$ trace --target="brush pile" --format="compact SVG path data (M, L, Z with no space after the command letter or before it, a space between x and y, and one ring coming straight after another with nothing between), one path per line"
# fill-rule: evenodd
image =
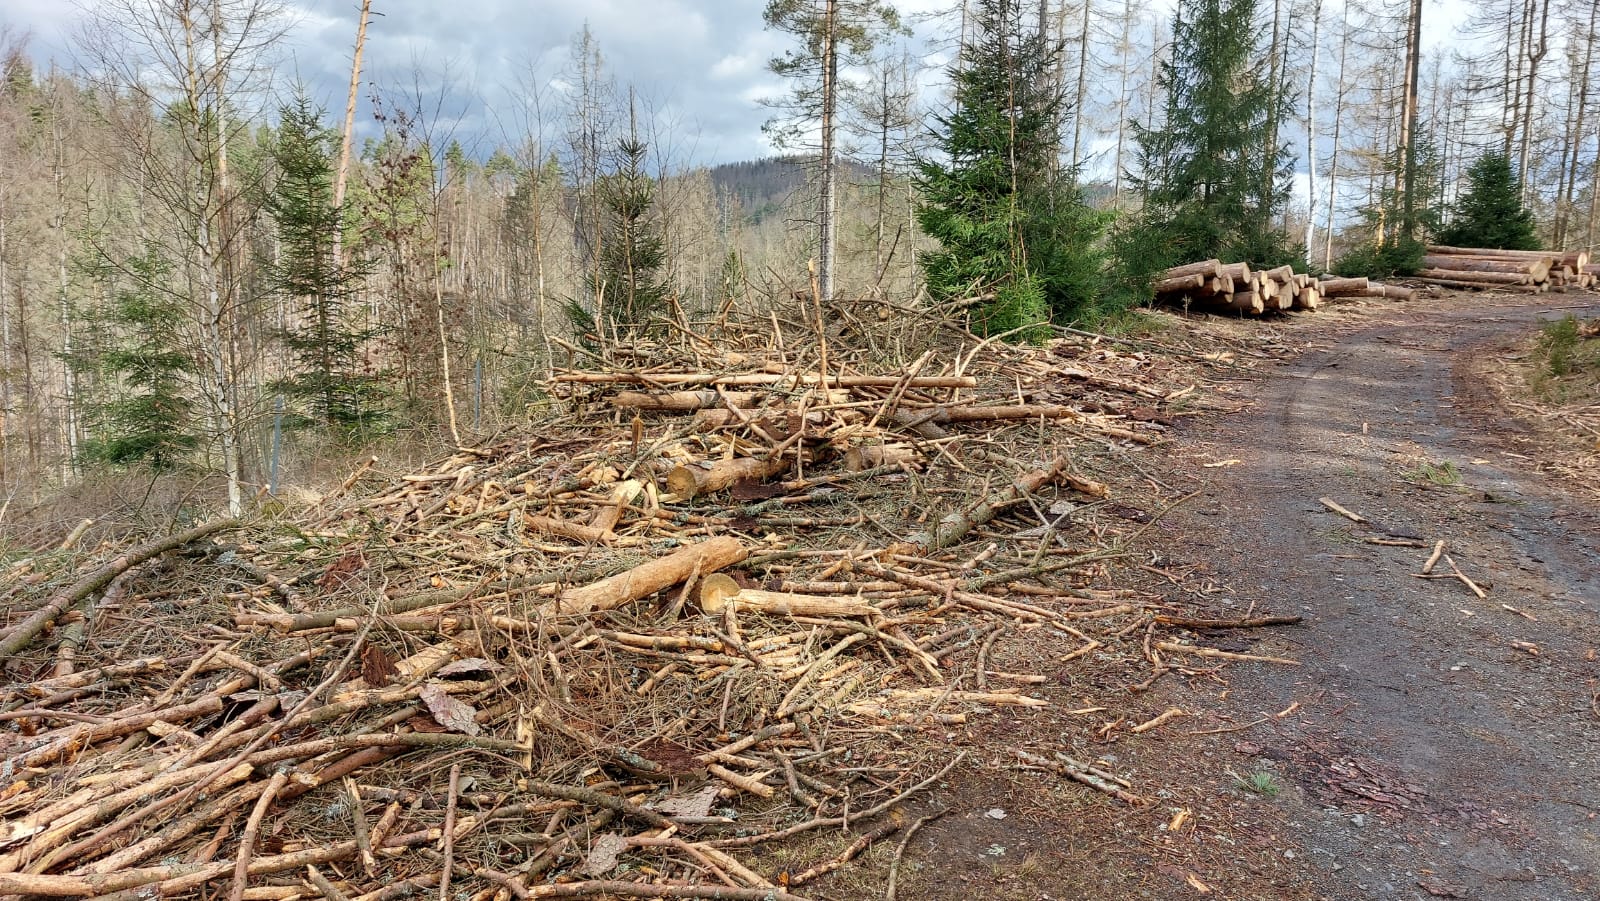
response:
M1563 252L1528 251L1469 248L1433 245L1428 247L1423 266L1416 274L1417 281L1449 288L1475 290L1496 290L1527 293L1565 292L1570 286L1586 290L1595 284L1596 275L1589 263L1589 254L1583 251Z
M1168 269L1155 287L1157 301L1167 305L1178 305L1214 312L1232 312L1247 315L1292 311L1314 311L1327 299L1342 297L1373 297L1412 300L1415 292L1407 288L1370 283L1364 278L1319 279L1286 266L1264 271L1252 271L1248 263L1225 264L1214 259Z
M148 544L43 550L8 566L0 743L0 894L114 899L227 897L228 901L391 901L410 896L500 901L553 897L789 898L905 824L902 805L919 802L962 758L953 749L972 718L1050 705L1045 694L1077 667L1095 667L1103 684L1132 683L1203 660L1260 659L1196 645L1158 597L1112 587L1110 570L1180 497L1149 482L1090 476L1164 437L1178 406L1199 402L1194 369L1084 338L1026 350L962 338L898 366L822 338L706 328L677 347L631 345L553 375L537 429L470 447L417 471L385 475L369 464L307 508L248 523L217 521ZM1041 766L1115 803L1142 803L1132 784L1064 743ZM763 868L764 847L807 831L854 828L858 840L805 867ZM1005 640L1028 648L1029 659L1002 670L991 655Z

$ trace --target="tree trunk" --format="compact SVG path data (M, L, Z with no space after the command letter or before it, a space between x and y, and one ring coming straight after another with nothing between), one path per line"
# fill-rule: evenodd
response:
M1077 79L1074 100L1074 130L1072 150L1070 159L1075 174L1082 164L1081 149L1081 142L1085 109L1087 70L1090 48L1090 33L1093 8L1093 0L1080 0L1083 4L1079 47Z
M835 231L835 140L838 91L838 0L826 0L822 61L822 87L818 273L816 301L820 304L827 304L833 299L836 236Z
M1316 161L1316 85L1317 65L1320 53L1320 30L1322 7L1322 0L1314 0L1313 6L1309 69L1307 78L1306 109L1306 138L1308 177L1308 199L1306 233L1304 244L1307 265L1311 264L1315 255L1316 191L1317 184Z
M1341 10L1340 53L1333 121L1334 125L1328 175L1328 191L1324 229L1324 269L1331 269L1333 260L1334 217L1337 200L1337 180L1339 172L1339 155L1346 96L1346 69L1350 40L1349 17L1349 4L1344 4Z
M1407 25L1406 68L1400 143L1402 174L1401 213L1400 232L1407 240L1416 238L1416 132L1417 128L1421 48L1422 0L1411 0Z
M353 140L353 132L364 46L368 23L370 18L372 0L362 0L361 10L353 55L344 121L341 136L341 144L333 191L333 204L336 209L342 209L346 193L349 165ZM336 234L332 243L335 271L342 265L342 229L340 234ZM344 218L340 215L341 226Z

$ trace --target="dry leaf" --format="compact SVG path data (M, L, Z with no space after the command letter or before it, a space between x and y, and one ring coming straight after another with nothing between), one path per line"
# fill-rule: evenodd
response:
M450 696L443 686L430 682L421 689L419 696L427 706L435 720L447 730L473 736L479 735L481 728L474 719L477 712L473 707Z
M396 672L394 658L381 648L370 644L362 649L360 661L362 678L368 687L376 688L386 685Z
M438 671L437 676L444 677L487 671L496 668L494 664L483 658L474 657L465 659L448 664Z

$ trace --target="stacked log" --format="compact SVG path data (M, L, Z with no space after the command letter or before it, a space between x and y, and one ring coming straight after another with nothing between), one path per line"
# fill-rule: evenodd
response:
M1226 264L1213 259L1168 269L1154 287L1158 302L1217 312L1229 311L1249 315L1294 311L1316 311L1325 299L1345 297L1373 297L1411 300L1415 294L1411 289L1369 283L1367 279L1320 279L1305 273L1297 273L1291 265L1264 271L1253 271L1247 262Z
M1591 271L1588 252L1528 251L1430 245L1417 276L1418 281L1452 288L1474 290L1498 290L1528 293L1563 292L1571 288L1589 288L1595 284L1596 273Z

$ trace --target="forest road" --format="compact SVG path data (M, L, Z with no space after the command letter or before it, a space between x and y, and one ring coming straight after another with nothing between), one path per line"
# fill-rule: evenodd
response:
M1209 488L1180 514L1185 546L1171 554L1203 563L1234 603L1305 615L1303 627L1210 640L1219 647L1296 657L1303 666L1232 672L1227 703L1240 724L1300 704L1290 715L1224 739L1274 777L1305 890L1327 899L1491 899L1557 901L1600 898L1600 504L1536 472L1525 445L1474 370L1488 354L1504 355L1543 318L1600 314L1600 304L1575 309L1562 297L1495 307L1463 295L1336 337L1261 386L1255 410L1197 427L1185 456L1238 463L1210 470ZM1417 577L1439 539L1456 565L1488 594L1480 600L1461 579ZM1329 511L1318 499L1328 498L1370 520L1363 526ZM1421 548L1368 543L1409 539ZM1433 572L1449 576L1453 568L1442 560Z

